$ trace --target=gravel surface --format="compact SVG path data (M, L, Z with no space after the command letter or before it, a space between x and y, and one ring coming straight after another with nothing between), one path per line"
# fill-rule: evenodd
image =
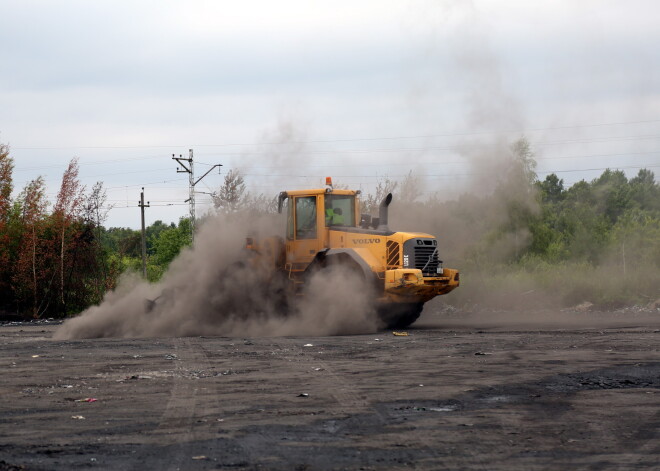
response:
M0 365L2 369L0 420L0 470L130 469L187 470L233 469L292 470L390 469L521 470L570 469L658 469L660 461L660 313L506 313L472 314L429 312L403 336L385 332L355 336L244 339L215 337L51 341L56 323L0 325Z

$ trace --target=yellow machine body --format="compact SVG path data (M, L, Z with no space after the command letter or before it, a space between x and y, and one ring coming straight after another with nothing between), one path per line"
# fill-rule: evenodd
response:
M391 194L381 203L380 218L372 224L368 217L359 215L359 191L329 188L281 192L280 197L280 209L281 213L286 200L287 229L284 239L276 238L265 239L257 243L250 239L247 246L257 250L286 275L294 286L303 286L311 268L334 258L352 265L373 281L378 290L377 295L380 304L397 304L415 306L421 311L421 305L436 296L448 293L459 286L459 271L442 267L438 255L437 239L430 234L411 232L394 232L387 225L387 207L391 199Z

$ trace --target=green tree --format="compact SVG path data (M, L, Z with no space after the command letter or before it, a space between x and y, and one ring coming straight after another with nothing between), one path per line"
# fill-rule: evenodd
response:
M499 184L491 198L484 206L493 213L502 215L495 219L495 226L487 233L487 245L497 248L490 252L499 258L503 255L507 256L509 251L516 261L523 255L530 245L529 232L530 225L535 221L539 209L535 195L537 190L535 169L536 163L532 149L527 139L523 137L512 144L511 151L510 167L506 179Z
M547 204L556 204L561 202L564 198L564 191L563 179L559 179L555 173L547 175L545 179L536 183L542 203Z
M181 218L179 222L178 226L169 228L161 231L152 241L152 245L154 252L152 259L154 264L157 268L158 277L165 271L171 262L180 252L183 248L191 245L190 228L190 221L186 218Z
M145 233L147 249L147 254L153 255L155 251L153 247L152 241L157 239L160 234L167 229L176 228L176 225L173 223L167 224L160 220L156 220L155 222L145 228Z
M596 199L597 211L607 217L613 225L616 222L619 216L634 205L629 184L624 172L619 170L615 171L608 169L592 182L592 186Z
M660 217L650 212L635 208L627 210L619 219L612 229L612 249L620 258L624 273L635 267L652 266L656 269L660 269Z
M141 257L141 232L130 228L113 227L102 230L102 243L109 251L117 253L121 257Z
M660 211L660 185L656 184L654 173L647 169L640 169L637 175L630 180L630 197L642 210L649 210Z

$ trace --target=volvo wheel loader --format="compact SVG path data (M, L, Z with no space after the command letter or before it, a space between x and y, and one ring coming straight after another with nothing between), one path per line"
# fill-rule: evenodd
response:
M387 328L400 328L412 324L421 314L424 303L439 295L448 293L459 286L459 270L443 268L439 255L437 238L425 233L392 231L388 225L388 207L393 197L389 193L380 205L378 218L359 214L359 190L333 189L332 182L328 177L326 188L280 192L278 200L278 210L281 214L285 208L287 221L285 238L271 237L258 240L248 237L246 247L251 250L262 265L265 260L275 268L275 272L286 278L291 292L302 293L306 282L317 272L335 265L347 267L359 274L371 287L378 314Z

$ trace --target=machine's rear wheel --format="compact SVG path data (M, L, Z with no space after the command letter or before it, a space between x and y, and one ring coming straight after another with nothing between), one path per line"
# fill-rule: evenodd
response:
M405 328L415 322L419 317L423 309L423 303L390 303L379 306L378 313L381 320L385 323L385 327L389 329Z

